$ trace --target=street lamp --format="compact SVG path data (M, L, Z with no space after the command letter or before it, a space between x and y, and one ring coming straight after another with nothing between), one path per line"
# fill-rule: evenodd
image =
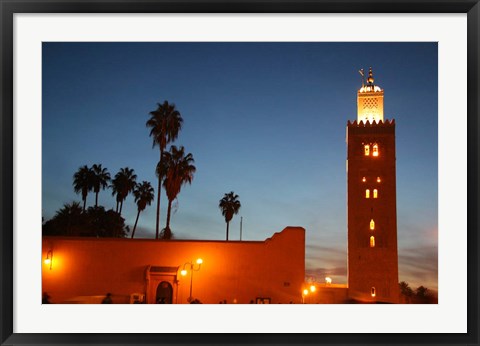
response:
M48 265L50 270L52 270L53 258L53 250L49 250L46 257L44 261L45 264Z
M187 262L183 265L183 269L180 272L182 276L186 276L187 274L187 264L190 268L191 273L190 278L190 293L188 298L187 301L190 302L193 300L192 294L193 278L193 272L195 271L199 271L203 262L202 258L198 258L194 264L193 261ZM197 267L194 267L196 263Z
M308 289L304 289L302 293L302 304L305 304L305 297L308 295L309 291Z

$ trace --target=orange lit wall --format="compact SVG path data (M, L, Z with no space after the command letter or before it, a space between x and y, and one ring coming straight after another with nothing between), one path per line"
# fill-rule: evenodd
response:
M247 303L258 298L270 298L272 303L300 303L305 270L305 229L298 227L288 227L264 241L216 241L176 240L167 241L144 239L75 238L59 237L43 237L42 260L46 257L48 251L53 249L53 258L52 269L42 262L42 289L50 295L53 303L73 302L78 297L100 297L109 292L113 294L113 303L128 303L132 293L145 294L147 303L155 303L156 289L161 281L171 282L173 289L173 303L187 303L190 287L190 271L185 277L179 274L185 262L203 258L201 269L193 274L192 296L205 303L218 303L225 300L229 303ZM148 271L148 268L175 268L175 272L165 276Z
M328 285L318 285L314 293L309 293L305 300L306 303L325 304L340 304L349 302L348 289L347 285L339 284L332 284Z

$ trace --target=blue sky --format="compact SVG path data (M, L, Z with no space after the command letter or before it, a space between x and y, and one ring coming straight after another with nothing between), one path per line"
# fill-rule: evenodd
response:
M157 187L154 171L159 155L158 147L152 148L152 140L145 125L151 111L164 100L175 103L184 120L184 126L175 145L182 145L193 155L197 169L192 185L183 186L172 216L171 227L175 237L183 239L225 239L225 223L217 204L225 193L232 191L239 195L243 207L230 223L230 240L238 239L242 215L244 240L263 240L287 226L303 226L306 230L306 271L321 281L328 274L336 283L346 283L347 257L345 138L346 121L356 119L356 93L361 85L360 68L373 68L375 83L385 90L385 118L396 120L397 158L397 214L399 258L399 279L407 281L414 287L421 285L437 289L438 182L437 115L437 43L43 43L42 58L42 212L45 219L50 219L63 204L82 200L72 189L72 176L80 166L101 163L113 176L122 167L134 168L139 181L147 180ZM136 236L153 239L155 230L155 204L151 205L140 216ZM133 226L137 208L130 195L125 202L122 213L129 225ZM108 208L115 208L115 201L109 189L100 193L98 202ZM161 225L165 223L167 199L162 193ZM94 194L89 194L87 205L94 204Z

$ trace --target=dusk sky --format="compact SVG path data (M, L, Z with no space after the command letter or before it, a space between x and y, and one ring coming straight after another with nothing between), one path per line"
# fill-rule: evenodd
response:
M264 240L288 226L300 226L306 228L306 275L323 282L325 276L331 276L334 283L347 283L346 136L346 121L356 119L356 92L362 86L358 69L372 67L376 84L385 90L385 118L396 120L397 214L399 264L399 281L406 281L414 288L421 285L437 290L438 211L437 43L43 43L42 72L42 214L47 221L66 203L82 200L73 190L73 176L80 166L99 163L108 169L112 177L123 167L134 168L138 181L150 181L156 190L155 167L159 158L159 147L153 148L146 123L150 112L165 100L174 103L185 121L175 145L183 145L194 157L197 170L192 183L183 187L172 215L171 228L176 239L225 239L226 224L217 205L224 194L234 190L243 206L230 224L230 240L239 240L240 217L243 217L243 240ZM136 237L155 238L155 206L155 201L140 216ZM138 211L132 196L128 196L121 214L132 229ZM99 204L115 210L115 200L110 189L99 192ZM165 227L167 200L162 188L161 228ZM94 205L94 193L89 193L86 206Z

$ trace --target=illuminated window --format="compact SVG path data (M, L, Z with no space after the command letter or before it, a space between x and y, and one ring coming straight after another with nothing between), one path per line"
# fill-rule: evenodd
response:
M375 287L372 287L371 290L371 296L374 297L376 296L376 291Z
M371 219L370 224L370 230L374 230L375 228L375 223L373 219Z
M379 177L377 177L377 182L380 183L381 182L381 178Z
M365 198L370 198L370 190L368 189L366 189L365 194Z
M370 154L370 145L365 145L364 148L364 152L365 156L369 156Z
M378 154L378 146L379 145L375 144L373 146L373 151L372 155L374 156L378 156L379 152Z
M373 198L378 198L378 191L379 190L375 189L373 191Z
M362 180L362 182L366 182L366 177L363 177Z
M370 239L370 246L371 248L375 247L375 240L374 236L371 236Z

